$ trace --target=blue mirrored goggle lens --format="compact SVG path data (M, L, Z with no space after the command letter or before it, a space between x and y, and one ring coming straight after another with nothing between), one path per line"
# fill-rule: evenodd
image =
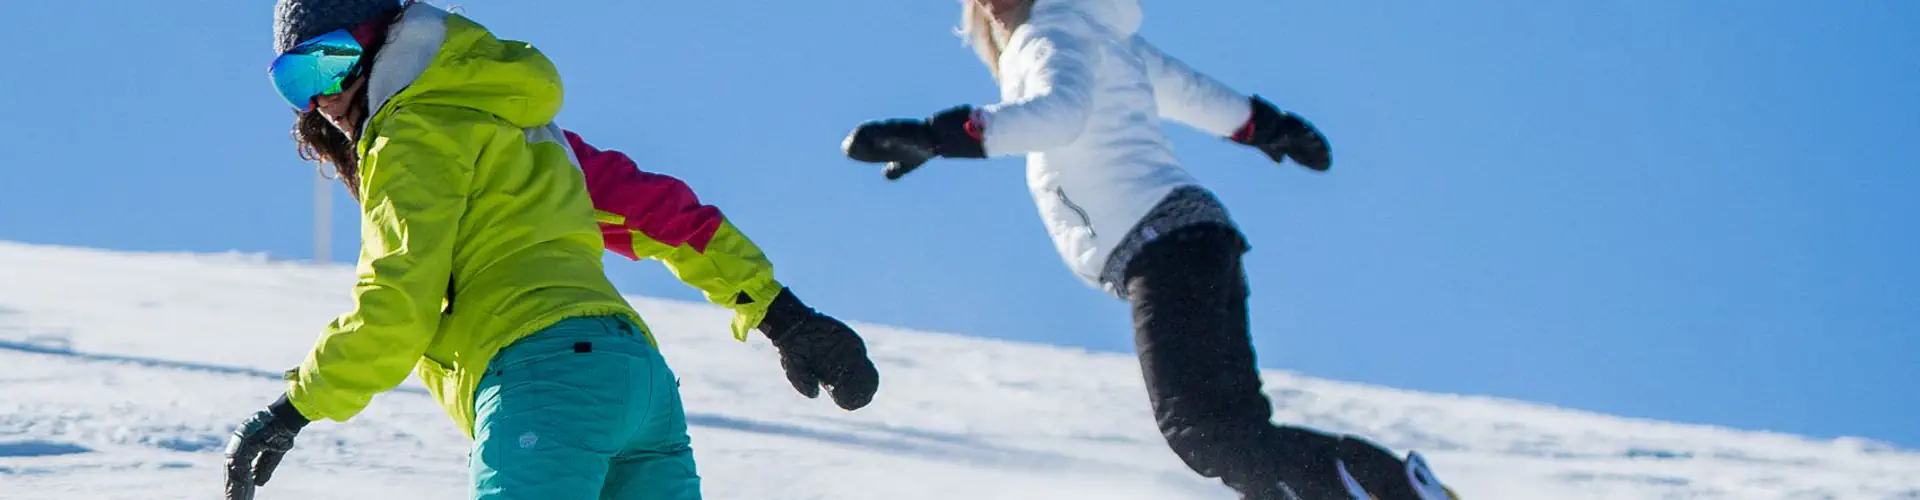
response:
M278 91L294 108L304 112L310 110L312 98L338 93L364 52L361 46L347 30L337 30L316 37L300 44L275 58L270 67L270 78Z

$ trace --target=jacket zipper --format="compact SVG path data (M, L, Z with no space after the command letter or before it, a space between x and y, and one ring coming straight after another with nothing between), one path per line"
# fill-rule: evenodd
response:
M1097 234L1094 229L1089 216L1087 212L1069 199L1063 188L1056 186L1053 191L1062 203L1075 212L1088 232L1090 237L1097 238Z

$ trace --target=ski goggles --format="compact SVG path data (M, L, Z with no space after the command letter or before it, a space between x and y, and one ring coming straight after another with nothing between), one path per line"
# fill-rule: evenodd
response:
M342 29L320 35L299 44L274 59L269 68L270 79L282 97L298 111L311 111L313 98L340 93L346 81L359 73L364 48L348 30Z

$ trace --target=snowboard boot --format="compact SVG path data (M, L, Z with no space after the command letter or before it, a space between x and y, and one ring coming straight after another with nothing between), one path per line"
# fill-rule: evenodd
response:
M1279 427L1282 437L1279 452L1269 469L1259 474L1221 478L1239 493L1241 500L1459 500L1457 495L1437 479L1423 457L1416 452L1409 453L1404 461L1385 449L1356 436L1334 436L1290 426Z
M1356 486L1348 486L1351 481L1340 467L1341 437L1298 426L1274 426L1269 423L1262 426L1264 431L1250 443L1254 448L1245 459L1237 460L1219 476L1223 483L1239 492L1242 500L1352 500Z
M1355 500L1459 500L1452 490L1438 480L1422 456L1417 452L1409 452L1405 461L1397 458L1385 449L1357 437L1349 436L1342 440L1339 461L1340 475Z

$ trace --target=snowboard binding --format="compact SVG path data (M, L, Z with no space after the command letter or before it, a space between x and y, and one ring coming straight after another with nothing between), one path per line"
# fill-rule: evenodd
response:
M1416 452L1409 452L1398 475L1384 474L1361 481L1349 470L1346 459L1339 460L1336 464L1337 471L1346 488L1346 493L1354 500L1460 500L1457 494L1438 480L1423 456ZM1377 495L1363 486L1363 482L1379 490Z

